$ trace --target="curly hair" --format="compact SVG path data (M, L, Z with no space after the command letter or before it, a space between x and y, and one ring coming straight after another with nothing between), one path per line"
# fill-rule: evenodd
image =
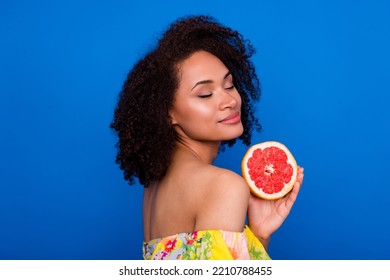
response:
M192 16L179 19L172 24L159 40L156 47L139 60L129 73L120 93L118 103L114 113L114 117L110 127L116 131L118 137L116 162L124 172L124 177L130 184L134 184L134 177L138 177L140 183L146 187L152 182L161 180L169 167L177 138L170 118L169 111L172 107L176 90L179 84L178 65L184 60L197 51L206 51L218 57L230 71L234 79L234 85L237 89L242 99L241 115L244 132L239 138L246 146L250 145L253 129L260 131L261 127L254 113L253 101L257 101L260 97L260 84L253 64L249 59L254 53L254 48L240 33L222 25L213 18L208 16ZM233 139L228 141L223 141L221 147L232 146L237 140Z

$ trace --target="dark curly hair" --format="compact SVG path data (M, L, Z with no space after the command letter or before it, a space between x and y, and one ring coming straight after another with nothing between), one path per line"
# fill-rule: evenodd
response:
M174 22L158 41L157 46L138 61L130 72L119 95L119 100L110 127L116 131L119 139L117 145L118 150L116 161L124 172L124 177L130 184L134 184L134 177L138 177L140 183L146 187L152 182L160 179L165 175L171 160L176 141L176 134L172 125L169 113L174 100L174 96L179 84L178 64L194 53L201 50L209 52L219 58L232 73L234 84L240 94L242 101L241 115L244 131L240 138L244 144L250 145L253 128L260 131L261 127L254 114L253 102L260 98L260 84L253 65L249 59L254 53L254 47L236 31L222 25L213 18L208 16L193 16L180 19ZM233 140L222 142L222 148L226 145L231 146L237 141Z

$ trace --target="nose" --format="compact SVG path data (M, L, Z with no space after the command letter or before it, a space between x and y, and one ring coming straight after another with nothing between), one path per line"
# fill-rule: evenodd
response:
M228 108L237 108L237 105L242 102L241 101L240 95L238 93L236 89L232 90L228 90L225 89L221 90L221 92L220 97L221 95L220 104L219 103L221 111L222 110Z

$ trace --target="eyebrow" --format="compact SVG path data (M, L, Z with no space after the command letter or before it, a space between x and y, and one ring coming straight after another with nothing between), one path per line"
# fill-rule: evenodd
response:
M199 81L193 86L191 90L192 90L199 85L206 84L214 83L213 82L213 80L203 80ZM223 79L224 81L230 74L231 76L231 72L229 70L225 75Z

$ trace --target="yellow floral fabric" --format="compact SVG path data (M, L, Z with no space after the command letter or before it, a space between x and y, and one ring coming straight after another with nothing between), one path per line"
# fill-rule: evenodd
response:
M233 260L244 259L265 260L269 260L270 258L260 241L255 237L250 228L246 226L243 232L232 232L220 230L209 230L195 231L191 233L183 233L177 234L167 237L154 239L148 242L144 242L143 247L143 256L145 260Z

